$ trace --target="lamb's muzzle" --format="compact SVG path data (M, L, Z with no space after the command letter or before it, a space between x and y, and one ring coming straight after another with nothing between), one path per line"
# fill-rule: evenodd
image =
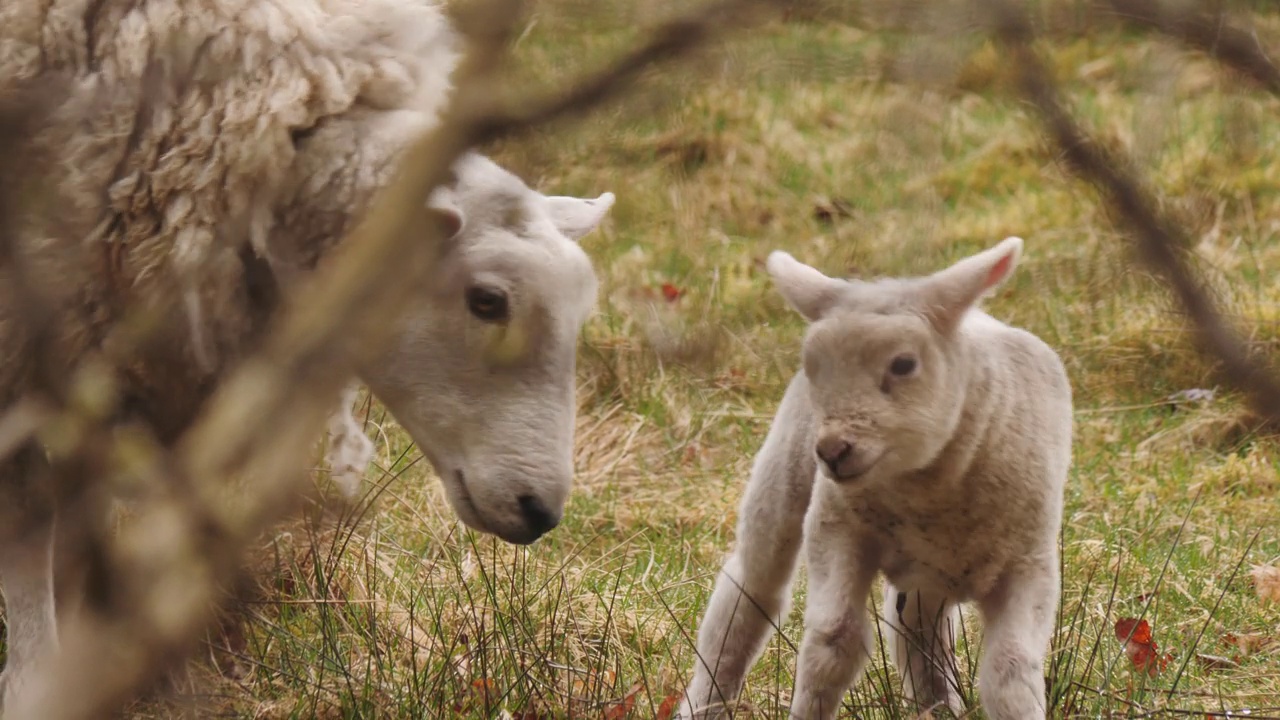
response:
M829 478L837 482L843 482L857 479L871 470L879 459L879 454L868 448L866 443L860 443L852 435L828 434L819 439L815 452L821 463L822 472Z

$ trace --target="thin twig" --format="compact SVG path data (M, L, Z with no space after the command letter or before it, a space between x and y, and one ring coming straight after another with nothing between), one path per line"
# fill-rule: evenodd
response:
M1233 24L1225 12L1202 8L1191 8L1182 3L1176 5L1158 0L1108 0L1117 14L1132 24L1157 30L1178 39L1246 75L1274 94L1280 95L1280 69L1269 57L1256 34Z
M139 509L113 546L112 581L128 587L110 614L88 614L68 630L57 663L5 713L8 718L98 718L121 705L141 683L184 658L211 617L217 589L235 575L240 551L256 534L289 510L303 475L298 470L342 385L387 339L389 323L363 321L394 309L433 267L443 229L430 222L424 231L424 200L431 190L447 182L453 161L475 144L514 135L556 118L585 111L625 91L648 66L692 51L754 0L720 0L657 29L649 41L606 68L547 100L495 107L491 73L510 33L501 30L519 15L516 0L493 0L482 5L485 33L459 70L459 94L434 131L407 149L395 179L376 198L364 220L314 275L302 283L266 336L263 347L223 382L172 453L156 452L145 471L168 479L176 491ZM223 500L227 477L249 475L255 480L238 490L233 504Z
M1206 288L1188 266L1180 248L1192 247L1191 241L1181 227L1160 211L1154 198L1129 168L1133 165L1118 158L1090 136L1074 121L1034 45L1034 30L1020 6L1003 1L998 12L996 34L1011 54L1012 64L1019 69L1021 90L1041 119L1056 146L1060 148L1071 170L1095 187L1106 200L1117 219L1128 227L1142 261L1165 278L1191 320L1203 347L1220 361L1226 381L1247 392L1259 414L1271 421L1280 420L1280 386L1272 369L1249 353L1241 337L1222 316Z

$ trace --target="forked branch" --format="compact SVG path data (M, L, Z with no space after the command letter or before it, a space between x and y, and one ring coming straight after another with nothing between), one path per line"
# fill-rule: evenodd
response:
M1280 69L1267 53L1256 33L1237 26L1225 12L1187 6L1183 4L1174 5L1160 0L1108 0L1111 6L1119 16L1134 24L1153 29L1178 39L1186 44L1215 58L1222 63L1253 79L1273 94L1280 95Z
M1035 33L1023 10L1012 2L1001 2L997 20L997 36L1010 53L1013 64L1019 69L1020 89L1044 125L1054 144L1060 149L1072 171L1097 189L1118 221L1128 229L1141 260L1166 281L1181 304L1204 348L1220 361L1226 380L1248 394L1258 412L1270 422L1280 421L1280 384L1274 371L1250 352L1240 335L1222 315L1204 284L1195 274L1182 254L1192 243L1184 230L1159 208L1153 195L1131 169L1134 165L1111 153L1081 128L1072 117L1034 45Z
M387 340L387 323L365 322L396 306L433 266L443 230L429 222L423 206L429 192L447 181L451 164L470 147L585 111L626 91L648 67L690 52L760 0L719 0L658 28L647 41L606 68L545 99L499 104L495 72L513 19L520 16L518 0L488 0L472 10L472 49L456 77L460 93L435 130L406 150L396 177L377 198L362 222L327 262L300 286L266 334L263 347L220 384L203 413L171 453L154 448L141 473L162 477L174 491L141 505L110 548L110 579L130 601L113 605L110 613L88 613L64 634L64 647L38 683L22 694L14 707L6 708L6 718L100 718L122 705L140 685L184 657L210 618L218 589L234 577L242 547L290 509L304 477L305 458L343 384ZM253 478L227 500L227 480L242 474Z

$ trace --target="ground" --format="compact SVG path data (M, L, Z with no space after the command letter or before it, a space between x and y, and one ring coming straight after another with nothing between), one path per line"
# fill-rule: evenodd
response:
M693 664L693 638L716 572L733 543L736 511L750 465L796 363L804 323L784 306L761 269L768 251L781 248L833 275L866 276L927 273L1016 233L1026 240L1022 264L986 308L997 317L1040 335L1064 357L1076 395L1076 441L1062 536L1064 593L1048 671L1053 717L1136 715L1159 709L1280 716L1280 602L1264 602L1250 572L1280 562L1280 444L1250 426L1244 403L1190 341L1176 307L1158 283L1133 263L1128 240L1087 188L1069 174L1010 85L1010 69L996 46L939 19L924 34L811 4L744 31L692 64L662 67L629 101L489 152L545 192L590 195L613 190L619 202L602 230L583 240L602 276L600 304L580 344L577 482L563 525L531 548L514 548L460 528L426 462L377 403L362 409L380 455L357 504L320 506L261 542L262 590L227 633L210 635L203 661L176 684L211 714L238 717L624 717L653 717L684 684ZM1081 121L1134 158L1163 202L1193 236L1199 266L1257 350L1274 351L1280 319L1280 165L1279 100L1200 54L1083 13L1046 13L1052 33L1044 48ZM557 0L538 4L516 46L517 68L532 86L570 77L620 50L668 5ZM750 676L745 698L754 717L785 717L806 593L802 574L791 615ZM846 699L846 712L867 718L911 716L880 659ZM1115 635L1117 620L1146 619L1168 666L1140 673ZM969 617L961 655L968 699L974 705L977 617ZM1193 388L1217 389L1210 401L1169 402L1170 395ZM1280 38L1280 14L1254 17L1266 40ZM134 708L136 717L165 716L173 706L148 702Z

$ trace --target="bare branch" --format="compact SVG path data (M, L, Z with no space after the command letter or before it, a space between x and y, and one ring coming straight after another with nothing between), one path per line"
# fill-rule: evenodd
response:
M1225 320L1202 282L1197 279L1180 252L1192 244L1184 231L1159 209L1152 195L1128 168L1132 165L1114 157L1075 123L1033 44L1035 34L1023 11L1006 2L1002 4L997 23L997 35L1011 54L1015 66L1019 69L1022 92L1040 117L1054 143L1061 149L1071 169L1100 192L1119 221L1129 228L1142 260L1167 281L1191 320L1202 345L1220 361L1227 381L1248 393L1258 411L1271 421L1280 420L1280 385L1271 369L1252 356L1236 331Z
M127 589L110 613L88 613L64 635L64 648L39 683L5 711L8 718L96 718L121 705L140 684L184 657L211 616L218 588L235 575L242 547L290 509L304 475L302 462L345 382L387 339L389 324L364 319L385 316L433 268L444 229L433 224L423 202L431 190L447 182L453 161L475 144L519 133L540 124L589 109L623 92L651 65L689 52L757 0L718 0L699 11L659 27L649 40L608 67L546 100L495 107L492 74L506 36L501 23L476 41L458 73L459 95L435 130L406 150L395 178L377 197L361 223L287 302L265 337L263 347L220 384L201 415L170 454L154 446L136 473L165 480L173 490L139 508L111 548L111 581ZM488 17L510 23L518 14L515 0L494 0L481 7ZM253 478L230 499L224 498L227 478L242 474Z
M644 71L659 63L678 58L701 46L710 36L744 22L750 7L763 4L765 0L716 0L690 15L667 22L656 29L644 44L615 61L612 65L575 83L565 91L527 108L514 107L494 112L477 125L476 144L482 144L503 136L511 136L556 119L603 103L619 95L631 86Z
M1273 94L1280 95L1280 69L1269 57L1256 34L1232 24L1227 13L1206 8L1196 9L1183 6L1173 7L1159 0L1108 0L1116 13L1133 24L1154 29L1178 39L1190 46L1204 52L1256 81Z

